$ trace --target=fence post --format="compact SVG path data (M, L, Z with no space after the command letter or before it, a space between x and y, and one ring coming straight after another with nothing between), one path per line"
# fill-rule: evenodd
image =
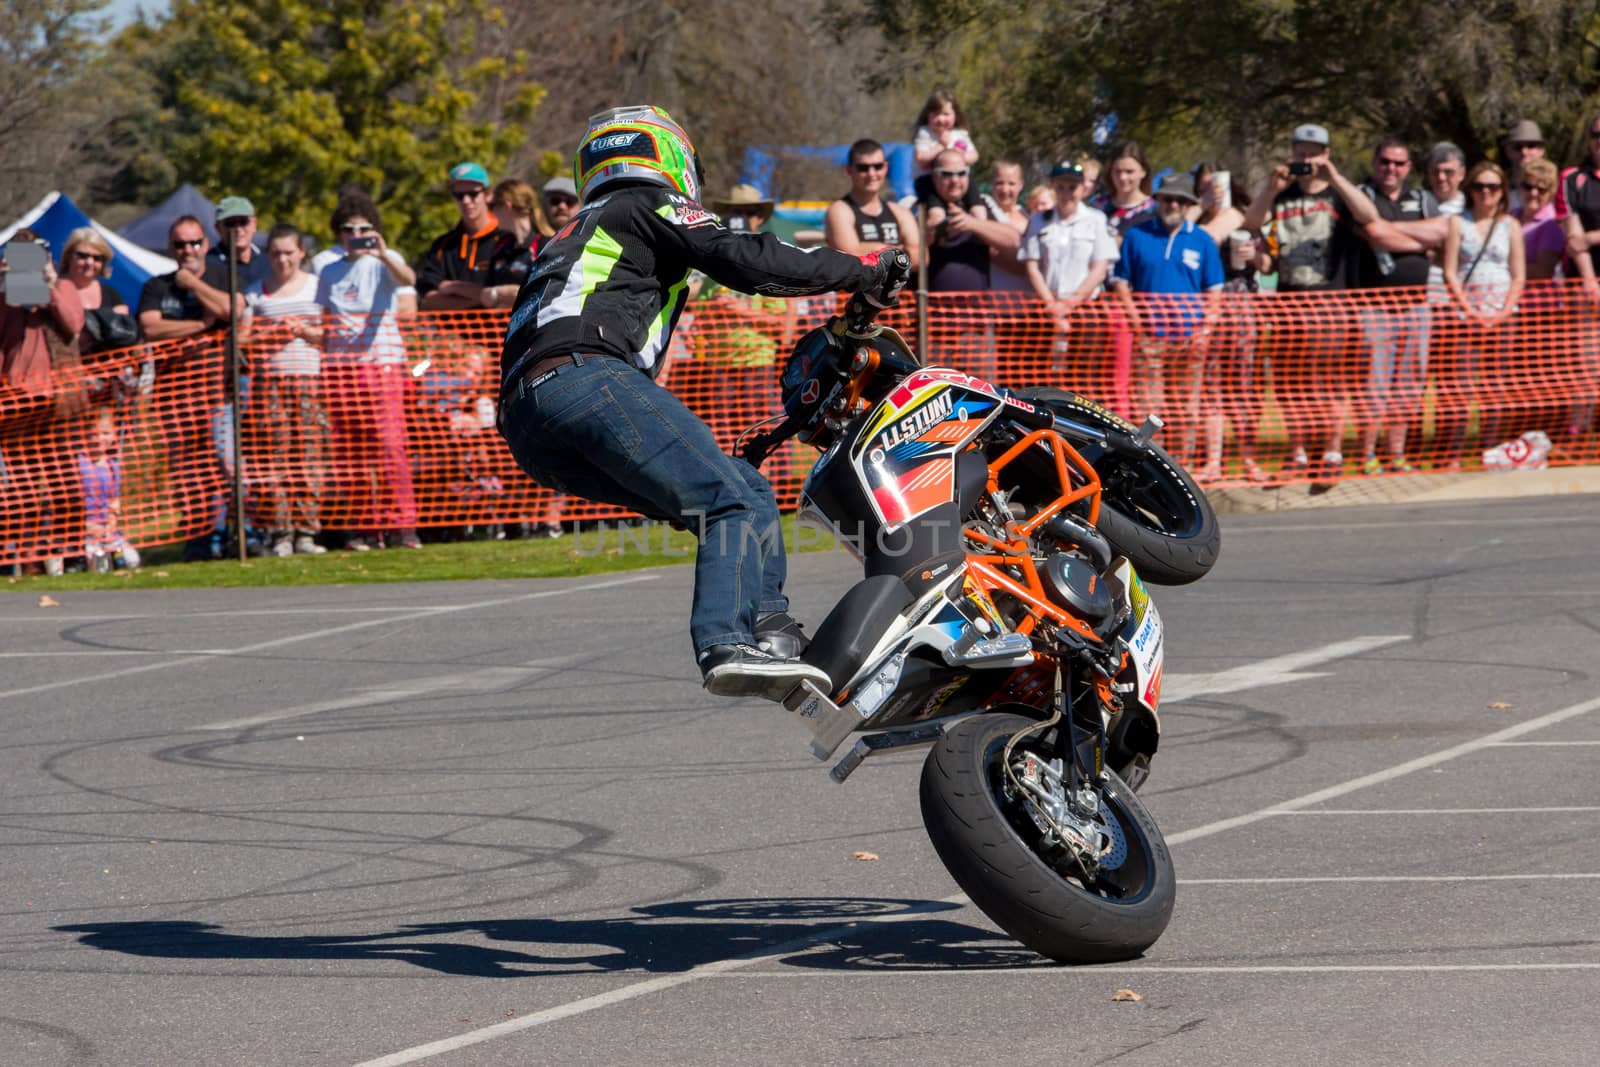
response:
M241 420L242 398L240 391L240 380L237 333L238 251L233 234L233 227L222 227L222 233L228 249L228 280L229 324L226 347L227 371L229 378L231 431L233 516L238 562L247 562L246 529L243 502L243 486Z
M916 354L919 361L926 365L928 361L929 328L927 277L927 248L925 243L922 256L918 264L916 302Z

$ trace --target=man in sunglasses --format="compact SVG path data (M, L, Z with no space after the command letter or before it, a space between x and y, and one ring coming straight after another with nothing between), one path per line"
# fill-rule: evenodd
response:
M829 205L824 218L825 243L831 248L856 256L870 255L887 248L901 248L906 251L914 267L920 262L922 251L917 227L910 212L882 194L887 178L887 162L883 146L875 140L861 139L850 145L845 169L850 183L850 193Z
M559 175L549 179L542 188L542 202L546 218L553 230L558 233L572 218L577 212L579 200L574 182L569 176Z
M205 398L221 395L226 381L215 349L205 345L185 346L156 360L156 408L162 419L163 444L167 454L169 482L188 528L205 530L185 545L184 561L219 559L223 556L227 515L220 459L219 404L209 404ZM169 229L168 251L179 267L173 273L152 278L142 289L137 318L146 341L160 341L192 337L229 323L226 265L206 258L209 242L199 218L181 215ZM243 296L236 298L238 310L243 313Z
M435 240L418 267L416 286L423 310L462 310L483 308L483 288L519 282L522 275L513 268L520 251L515 235L501 228L490 206L489 175L477 162L463 162L450 169L448 188L461 216L456 226Z
M1372 154L1370 179L1359 186L1380 218L1357 231L1363 242L1358 252L1354 283L1357 288L1394 290L1383 298L1363 303L1356 311L1368 360L1365 400L1370 417L1362 428L1363 475L1412 471L1405 452L1409 428L1420 418L1422 395L1427 376L1431 321L1428 305L1429 251L1442 248L1448 224L1421 188L1408 183L1413 163L1408 145L1397 136L1381 139ZM1387 464L1379 455L1380 436L1387 450Z
M981 203L970 203L972 185L969 166L960 151L944 150L936 159L932 171L935 199L925 206L925 224L928 234L929 291L987 291L990 287L990 248L1014 252L1021 246L1021 235L1007 223L990 219L987 208Z
M178 265L177 271L149 279L141 292L137 318L145 341L158 341L191 336L212 328L229 319L226 265L207 258L209 242L200 219L186 214L175 220L169 229L168 252Z

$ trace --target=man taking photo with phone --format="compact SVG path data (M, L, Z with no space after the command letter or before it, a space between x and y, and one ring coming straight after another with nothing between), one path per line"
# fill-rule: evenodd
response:
M1379 219L1375 206L1360 190L1332 162L1328 129L1309 122L1296 127L1291 136L1291 159L1276 166L1246 213L1242 228L1258 232L1270 222L1276 246L1275 263L1280 294L1311 294L1343 290L1359 247L1355 230ZM1290 455L1283 472L1290 478L1312 476L1314 491L1330 486L1343 466L1342 439L1351 404L1354 353L1348 349L1351 322L1347 307L1332 299L1305 299L1284 307L1291 317L1287 366L1280 369L1278 390L1290 439ZM1307 446L1324 449L1316 470L1311 469Z

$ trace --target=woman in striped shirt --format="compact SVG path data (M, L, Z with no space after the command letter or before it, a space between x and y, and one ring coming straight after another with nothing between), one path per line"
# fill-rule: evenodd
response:
M329 422L322 390L322 311L317 301L318 278L301 270L304 253L299 229L282 223L270 231L267 252L270 276L246 290L246 310L241 323L241 339L253 342L252 353L260 399L259 420L253 420L258 433L251 454L257 458L258 479L271 522L271 544L275 555L320 554L326 550L314 540L322 528L320 516L329 439Z

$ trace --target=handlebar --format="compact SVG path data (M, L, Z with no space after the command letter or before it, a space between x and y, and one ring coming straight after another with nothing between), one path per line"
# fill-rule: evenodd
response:
M849 332L860 333L869 328L879 312L894 304L912 276L911 260L903 249L894 249L889 259L885 276L871 295L861 292L852 295L842 315Z

